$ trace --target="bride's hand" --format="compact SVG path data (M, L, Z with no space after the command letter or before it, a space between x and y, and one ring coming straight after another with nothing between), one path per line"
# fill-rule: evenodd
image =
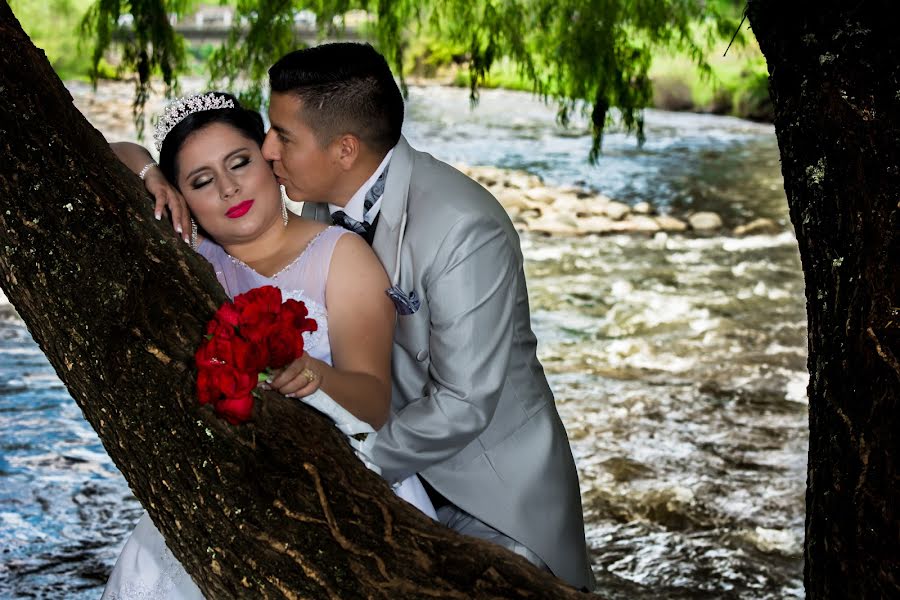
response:
M280 371L275 371L269 385L273 389L286 396L294 398L307 396L318 390L322 383L322 375L321 362L304 353L301 357L297 359Z
M186 243L190 243L191 228L189 211L183 197L179 191L169 183L158 167L149 170L144 180L145 187L155 200L155 216L157 220L161 220L163 208L168 208L175 231L179 233Z

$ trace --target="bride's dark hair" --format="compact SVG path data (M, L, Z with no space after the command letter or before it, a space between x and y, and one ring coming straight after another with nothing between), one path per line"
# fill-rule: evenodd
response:
M178 176L177 155L181 148L190 135L214 123L221 123L233 127L246 137L261 146L265 137L263 119L258 112L243 108L235 97L230 94L222 92L215 92L216 95L232 100L236 107L202 111L193 113L184 118L167 133L160 150L159 161L160 169L173 186L180 190L177 181Z

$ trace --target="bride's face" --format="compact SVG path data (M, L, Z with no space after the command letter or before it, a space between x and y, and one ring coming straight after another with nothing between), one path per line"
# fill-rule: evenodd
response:
M270 166L263 157L258 144L233 127L222 123L213 123L191 134L183 144L177 156L178 170L178 185L195 219L219 245L253 241L269 228L281 223L281 201L280 190Z

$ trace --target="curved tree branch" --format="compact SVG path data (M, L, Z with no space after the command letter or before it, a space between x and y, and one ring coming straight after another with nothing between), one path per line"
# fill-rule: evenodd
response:
M157 221L137 179L114 158L102 136L85 121L48 63L23 32L5 1L0 2L0 271L4 290L179 560L210 598L577 597L578 593L504 549L451 532L395 497L385 482L363 467L335 427L324 417L300 403L271 393L256 405L252 423L235 428L195 401L192 357L205 323L225 297L208 265L170 232L167 225Z

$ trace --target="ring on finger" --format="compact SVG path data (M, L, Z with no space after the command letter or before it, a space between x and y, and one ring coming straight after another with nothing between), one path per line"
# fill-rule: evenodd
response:
M308 383L312 383L318 378L318 374L308 368L304 368L300 374L306 378Z

